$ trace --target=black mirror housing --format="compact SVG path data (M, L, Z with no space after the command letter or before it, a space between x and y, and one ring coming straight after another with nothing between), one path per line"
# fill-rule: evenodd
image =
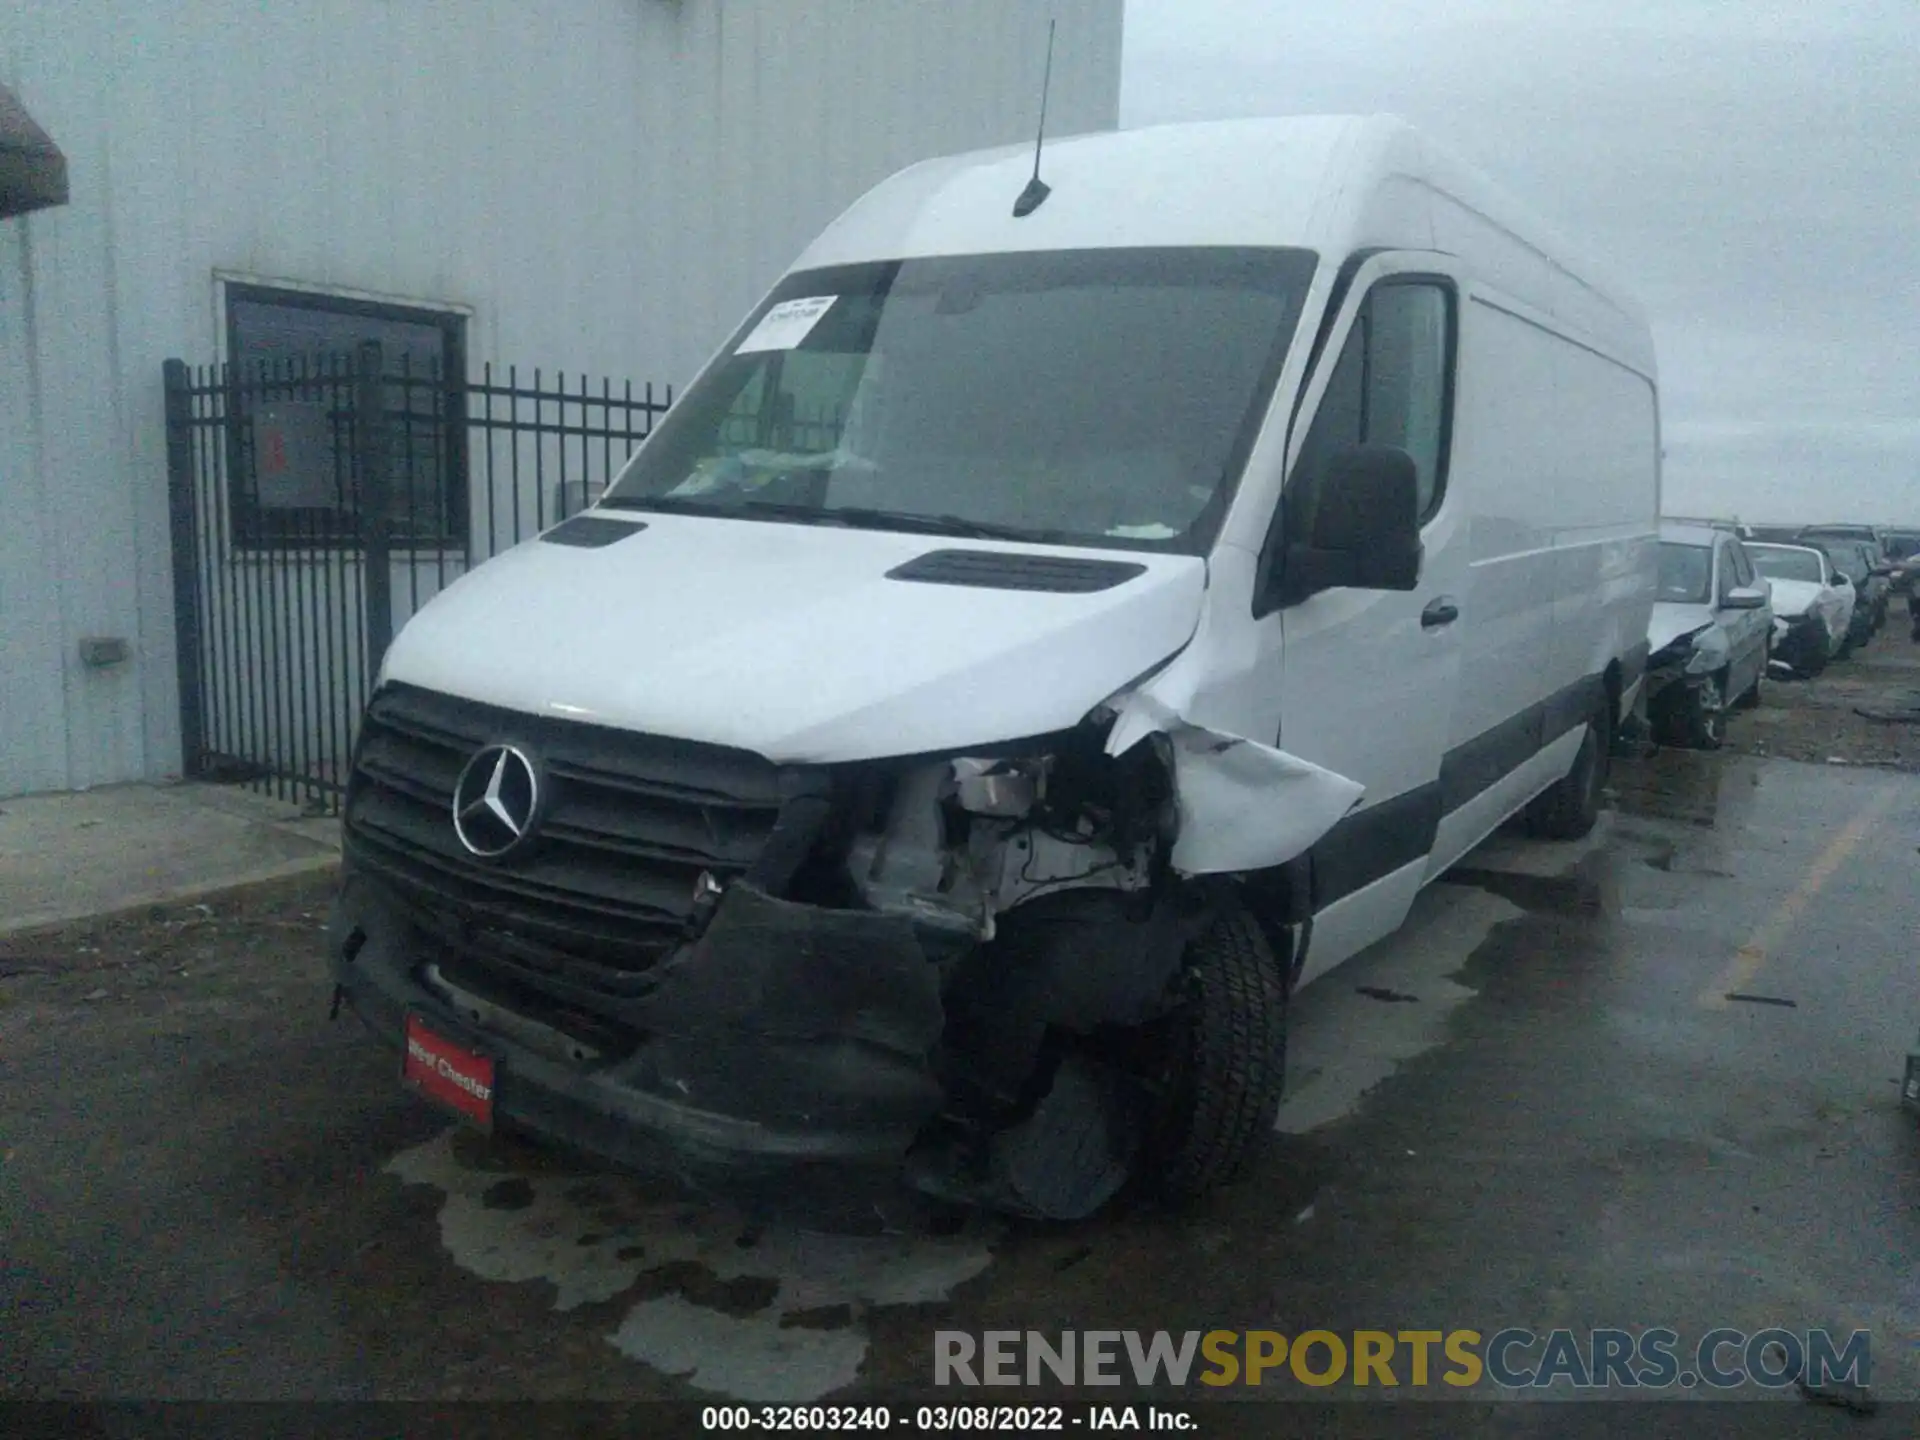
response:
M1315 485L1317 504L1311 534L1285 544L1277 586L1279 603L1295 603L1323 590L1337 587L1409 592L1418 586L1423 554L1420 527L1417 465L1407 451L1382 444L1344 447L1330 456Z

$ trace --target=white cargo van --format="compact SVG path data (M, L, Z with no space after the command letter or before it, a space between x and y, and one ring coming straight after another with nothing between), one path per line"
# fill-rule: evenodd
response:
M1593 825L1614 727L1641 685L1656 578L1659 454L1654 355L1642 312L1585 260L1474 172L1393 120L1330 118L1167 126L1049 143L1034 186L1029 148L922 163L879 185L827 229L726 343L595 508L476 570L426 607L393 643L364 719L345 814L345 874L331 939L337 994L401 1052L407 1082L462 1114L748 1196L874 1195L900 1185L1048 1217L1087 1214L1134 1176L1179 1197L1229 1178L1273 1125L1291 992L1400 926L1418 890L1519 811L1541 836L1578 837Z

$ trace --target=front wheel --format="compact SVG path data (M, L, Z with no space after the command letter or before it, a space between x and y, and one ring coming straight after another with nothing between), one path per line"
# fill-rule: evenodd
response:
M1725 730L1727 672L1723 671L1702 678L1698 685L1690 690L1678 707L1677 720L1683 743L1692 748L1703 750L1717 750L1724 744Z
M1764 648L1759 668L1749 689L1736 702L1737 707L1744 710L1758 709L1762 702L1762 686L1772 659L1770 644Z
M1185 1001L1170 1028L1165 1085L1145 1156L1144 1175L1167 1199L1193 1199L1235 1178L1244 1168L1259 1140L1273 1130L1284 1086L1289 979L1253 915L1241 906L1224 907L1188 946Z

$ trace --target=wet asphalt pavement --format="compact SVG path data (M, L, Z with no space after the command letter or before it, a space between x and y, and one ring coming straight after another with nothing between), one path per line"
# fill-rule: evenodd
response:
M1669 752L1615 766L1615 808L1592 841L1562 847L1500 835L1424 897L1405 931L1298 997L1282 1131L1248 1179L1183 1216L1138 1209L1067 1228L972 1222L955 1233L861 1239L751 1226L723 1209L456 1132L397 1088L391 1061L348 1021L327 1025L317 925L324 887L295 884L209 918L191 967L144 930L65 934L0 959L0 1393L43 1398L675 1397L809 1400L926 1390L936 1330L1333 1330L1672 1327L1686 1347L1711 1328L1871 1331L1874 1391L1884 1400L1920 1397L1920 1125L1898 1107L1898 1077L1920 1018L1915 952L1920 778L1882 770ZM1742 1415L1741 1433L1911 1434L1897 1405L1869 1419L1809 1405L1788 1391ZM148 982L65 974L81 944L168 955ZM1545 1405L1461 1414L1450 1430L1559 1430ZM1310 1391L1283 1376L1238 1399L1379 1398L1379 1389Z

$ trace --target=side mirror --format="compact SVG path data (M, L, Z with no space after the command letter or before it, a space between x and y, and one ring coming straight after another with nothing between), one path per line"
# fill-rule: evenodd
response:
M1728 592L1724 602L1725 608L1740 610L1758 609L1768 605L1770 596L1767 591L1756 587L1737 587Z
M1417 466L1408 452L1389 445L1346 446L1332 454L1311 484L1315 507L1310 533L1297 537L1289 535L1281 556L1276 588L1280 603L1294 603L1326 589L1345 588L1409 592L1417 587L1424 552L1420 532Z

